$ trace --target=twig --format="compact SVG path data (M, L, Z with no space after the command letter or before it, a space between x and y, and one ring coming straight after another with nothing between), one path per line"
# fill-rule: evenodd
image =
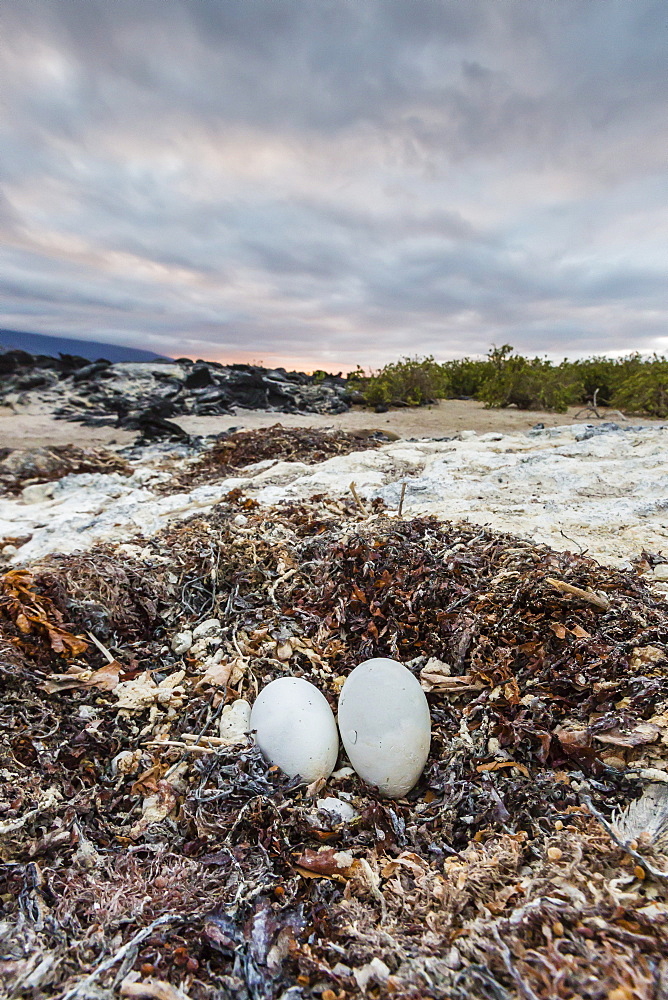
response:
M608 610L610 606L610 602L606 596L598 594L590 590L586 590L554 578L546 577L546 582L558 590L564 593L581 599L601 610Z
M562 537L569 541L573 542L578 548L580 556L581 555L589 551L581 545L576 539L572 538L565 533L561 528L560 533Z
M402 484L400 500L397 515L398 518L402 518L404 500L406 491L406 482L403 482Z
M582 794L580 796L581 801L589 811L603 827L615 844L623 850L631 857L651 875L659 879L668 880L668 871L663 871L654 867L647 859L619 837L614 828L608 821L596 808L593 804L589 796Z
M252 799L248 800L240 810L237 817L224 839L223 844L229 843L233 835L240 824L244 821L246 813L250 811L259 804L265 805L273 812L281 824L284 820L275 802L263 795L255 795Z
M98 965L96 969L73 987L61 995L59 1000L71 1000L82 993L102 975L110 969L136 946L151 935L158 926L162 926L172 923L183 923L192 918L186 915L167 914L158 918L136 934L124 945L110 957Z
M576 420L581 413L593 413L598 419L602 418L597 406L597 398L599 391L599 387L594 391L591 403L587 404L586 407L579 409L575 415Z
M269 595L270 599L274 605L278 606L275 594L277 587L289 579L297 573L297 567L289 570L273 582L269 589Z
M576 420L582 413L593 414L596 418L601 419L603 415L599 412L597 398L600 389L598 387L593 394L592 402L577 411L575 415ZM620 419L626 421L627 419L626 415L618 410L609 410L606 416L616 416Z
M356 484L353 480L349 486L350 491L357 505L362 513L365 517L369 517L369 513L361 499L357 491Z
M96 637L92 632L88 631L87 633L94 644L97 648L103 655L107 659L108 663L113 663L116 659L111 653Z
M599 392L599 388L597 387L594 392L592 402L592 408L596 416L600 418L600 415L597 406L597 397Z
M219 737L207 736L203 735L199 736L194 733L181 733L181 739L187 743L198 743L203 746L209 746L213 747L230 745L229 742Z
M157 749L164 747L168 747L177 748L183 751L192 752L197 752L205 754L213 754L216 752L215 748L208 746L196 744L188 744L176 741L168 740L151 740L144 745L153 747Z
M243 745L243 740L237 740L232 742L228 739L188 733L180 734L180 740L176 740L162 739L158 738L147 740L144 745L158 748L171 746L180 748L184 750L194 749L203 752L212 752L221 747L226 748Z
M164 776L166 780L183 762L186 758L187 752L192 750L192 746L197 746L204 735L211 722L215 721L221 713L225 704L227 693L227 683L223 688L221 698L217 708L212 714L210 710L214 695L212 692L211 700L206 708L206 719L202 728L200 731L194 744L185 748L180 757L168 770Z

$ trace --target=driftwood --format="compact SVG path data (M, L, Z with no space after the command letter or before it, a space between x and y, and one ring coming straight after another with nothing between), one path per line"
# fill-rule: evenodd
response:
M575 597L588 603L604 611L609 609L610 603L608 599L605 595L596 593L590 590L586 590L563 581L546 576L546 582L556 589L565 594Z

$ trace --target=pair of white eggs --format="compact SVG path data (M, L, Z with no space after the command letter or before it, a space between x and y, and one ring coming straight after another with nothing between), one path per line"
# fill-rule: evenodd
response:
M419 683L406 667L391 658L373 658L358 665L347 678L341 691L338 708L338 729L350 762L362 779L390 798L401 798L415 785L426 763L431 740L431 720L426 698ZM271 682L261 692L255 702L250 716L250 728L254 731L256 743L267 760L292 777L298 775L308 782L328 778L335 766L339 750L337 723L326 699L316 687L304 679L285 677Z

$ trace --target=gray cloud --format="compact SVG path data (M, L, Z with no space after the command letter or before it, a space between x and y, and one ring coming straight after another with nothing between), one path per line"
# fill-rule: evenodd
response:
M572 0L529 4L516 0L313 0L113 0L5 0L0 73L5 154L0 164L3 308L0 325L143 345L169 353L332 366L377 365L400 354L433 352L441 357L485 351L491 342L511 342L524 351L551 354L660 349L668 342L665 238L668 184L665 160L667 28L664 4L650 0Z

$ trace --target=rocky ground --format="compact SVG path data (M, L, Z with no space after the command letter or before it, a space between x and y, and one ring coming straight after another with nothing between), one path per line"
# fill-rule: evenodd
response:
M346 432L282 427L226 433L200 443L135 445L115 450L56 447L11 450L0 462L0 483L5 483L5 496L0 498L0 536L6 557L15 564L56 551L74 552L100 541L132 543L135 535L150 535L168 523L182 521L213 507L233 489L263 504L278 505L318 495L333 499L350 496L351 482L363 504L378 499L407 516L435 515L443 520L465 520L565 550L588 553L611 565L629 566L647 551L660 562L668 556L666 453L667 427L601 423L536 428L520 433L462 431L447 439L387 440L398 436L381 428Z
M170 419L180 415L210 416L233 413L233 408L264 409L289 413L321 413L334 414L345 412L357 396L342 376L319 376L249 365L224 365L214 362L187 360L113 364L103 360L90 363L84 359L66 355L57 359L31 355L21 351L8 351L0 354L0 403L17 410L31 408L52 414L61 419L77 421L87 427L113 426L140 432L145 439L183 439L186 435Z

